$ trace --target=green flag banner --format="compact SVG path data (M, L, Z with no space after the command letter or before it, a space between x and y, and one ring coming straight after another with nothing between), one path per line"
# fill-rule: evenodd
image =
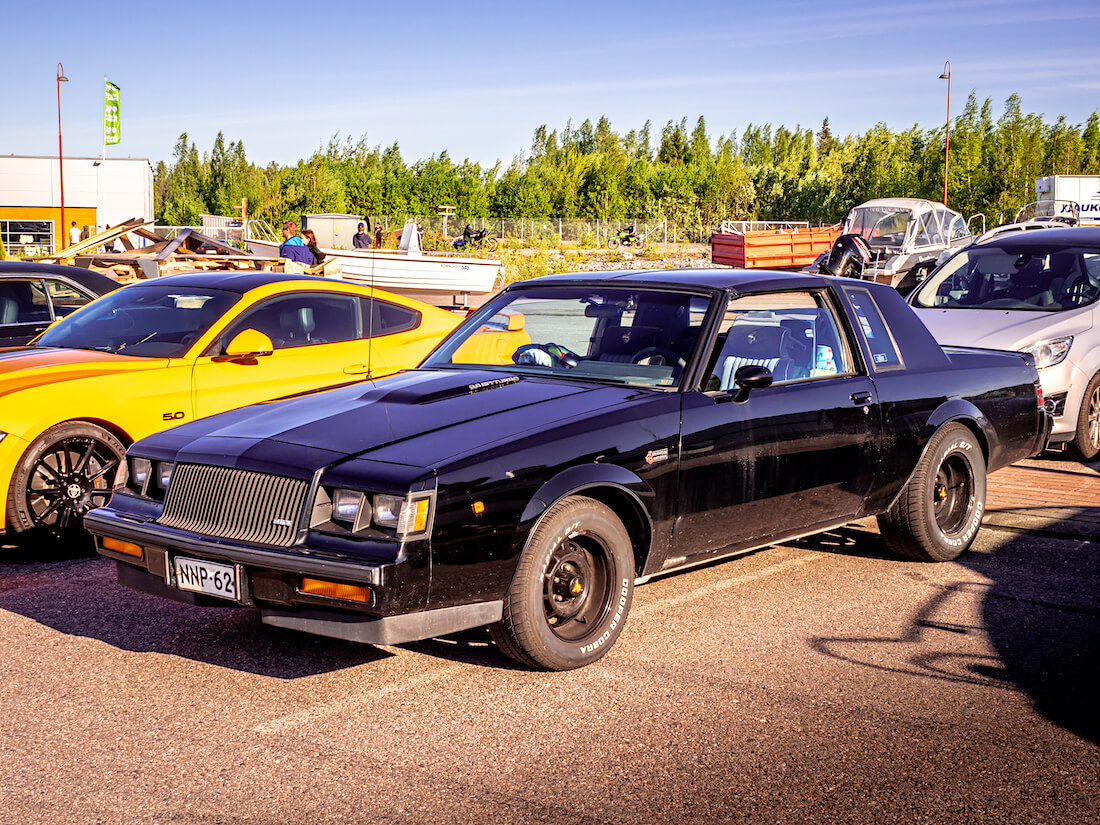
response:
M120 87L110 82L105 80L104 136L104 145L120 144Z

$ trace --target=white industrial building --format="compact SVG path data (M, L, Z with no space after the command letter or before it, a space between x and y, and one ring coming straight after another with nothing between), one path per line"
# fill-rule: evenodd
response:
M18 257L50 254L69 243L67 228L75 221L84 237L132 218L154 219L153 169L147 158L64 157L64 184L65 228L61 224L61 179L58 157L0 156L0 236L9 257Z

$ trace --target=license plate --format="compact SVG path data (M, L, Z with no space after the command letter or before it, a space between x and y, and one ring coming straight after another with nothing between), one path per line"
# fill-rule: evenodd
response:
M173 559L176 588L181 590L205 594L237 601L239 592L237 566L178 556Z

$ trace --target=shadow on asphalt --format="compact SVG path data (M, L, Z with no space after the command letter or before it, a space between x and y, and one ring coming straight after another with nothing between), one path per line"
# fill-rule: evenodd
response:
M334 671L384 659L392 654L379 648L313 636L261 625L256 609L191 607L131 590L115 582L114 562L99 557L70 559L46 558L30 561L16 552L14 557L0 551L0 607L71 636L92 638L122 650L177 656L231 669L281 679L292 679Z
M46 551L0 547L0 607L68 635L95 639L122 650L176 656L234 670L281 679L295 679L359 666L391 657L394 653L381 648L306 634L261 624L258 610L234 607L195 607L137 592L115 582L114 561L56 548ZM486 631L475 631L401 646L407 650L447 660L497 668L522 668L501 654L490 642Z
M940 588L913 614L903 632L894 637L819 637L809 641L819 653L862 667L885 670L920 678L968 683L1025 692L1048 719L1087 740L1100 744L1100 707L1096 695L1100 641L1100 545L1076 540L1023 535L1008 536L993 552L967 552L956 563L980 574L987 582L959 582ZM843 528L834 540L828 534L798 543L805 548L864 556L871 543ZM982 621L978 626L953 621L955 601L980 601ZM959 653L959 636L976 636L974 653ZM988 650L985 640L995 649L995 656L980 651Z

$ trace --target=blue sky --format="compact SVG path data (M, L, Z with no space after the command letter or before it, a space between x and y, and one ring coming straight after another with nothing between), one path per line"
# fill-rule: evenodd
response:
M1100 103L1100 2L1062 4L1009 0L888 0L654 3L395 3L190 2L186 4L118 3L107 13L101 4L63 0L52 5L49 25L22 24L6 13L0 58L7 93L0 119L0 154L57 154L57 61L71 80L60 87L65 156L98 155L101 149L103 76L122 88L122 143L107 155L171 161L173 146L183 131L206 153L220 130L229 141L243 141L249 161L289 164L308 157L335 135L386 147L396 140L407 163L447 150L453 159L506 164L529 147L536 126L558 130L606 115L620 135L651 121L655 139L667 121L704 116L711 136L741 133L748 123L818 128L826 116L835 135L861 133L881 121L894 130L938 127L946 120L947 82L937 78L951 60L951 116L959 115L970 91L992 100L995 118L1012 92L1020 94L1024 111L1081 124Z

